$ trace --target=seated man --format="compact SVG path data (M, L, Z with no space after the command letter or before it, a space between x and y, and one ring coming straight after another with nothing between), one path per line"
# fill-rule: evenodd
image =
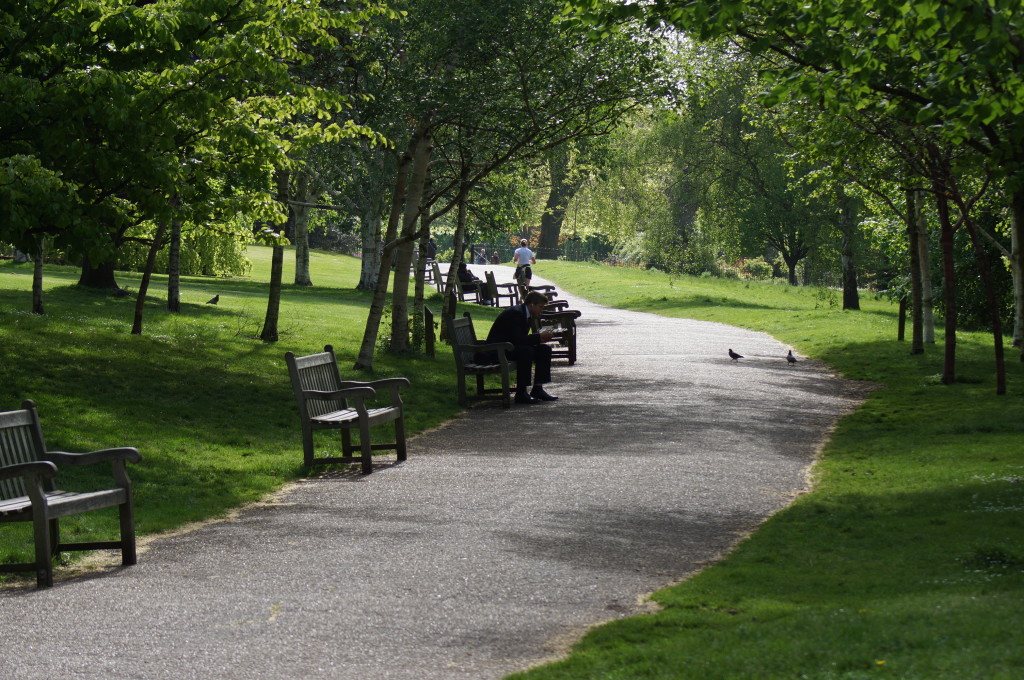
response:
M531 319L540 316L547 301L546 297L541 293L534 291L527 294L523 303L505 309L495 320L487 337L487 342L509 342L515 347L507 356L516 362L517 370L515 404L533 404L543 401L555 401L557 397L550 395L541 386L550 381L551 348L543 343L553 338L550 331L531 334ZM497 361L496 352L484 352L476 359L481 363L492 363ZM532 390L527 393L527 388L531 383L531 366L533 370Z
M466 291L477 291L481 304L492 305L492 303L486 283L475 276L468 268L465 262L460 262L457 271L457 275L462 287Z

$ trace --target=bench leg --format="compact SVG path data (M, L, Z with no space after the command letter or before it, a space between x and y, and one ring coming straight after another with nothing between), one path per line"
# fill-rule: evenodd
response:
M53 586L51 530L50 522L45 518L45 513L36 507L33 518L37 587L42 588Z
M371 446L369 424L363 420L360 424L361 471L364 474L370 474L372 470Z
M404 423L404 414L395 420L395 432L396 440L395 444L396 448L396 457L398 461L405 461L407 458L407 454Z
M122 565L127 566L136 564L137 560L133 507L131 497L131 492L129 488L128 493L129 496L127 501L119 506L119 514L121 545Z
M314 446L312 429L305 423L303 423L302 430L304 461L306 466L312 466L314 461Z

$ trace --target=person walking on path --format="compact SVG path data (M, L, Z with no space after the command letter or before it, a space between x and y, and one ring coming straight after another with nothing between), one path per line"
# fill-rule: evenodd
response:
M532 279L532 265L537 263L535 255L529 247L527 239L522 239L519 247L514 253L513 261L516 265L515 277L523 285L528 287Z
M507 308L495 319L487 337L487 343L510 342L514 348L509 354L509 358L516 362L517 377L516 385L515 404L534 404L543 401L555 401L557 397L550 395L543 389L543 385L550 382L552 349L544 343L554 337L549 329L530 334L532 318L539 317L548 299L541 293L535 291L528 293L523 303ZM481 352L477 360L481 363L493 363L497 361L497 351ZM531 383L531 372L533 373L531 390L527 393L527 388Z

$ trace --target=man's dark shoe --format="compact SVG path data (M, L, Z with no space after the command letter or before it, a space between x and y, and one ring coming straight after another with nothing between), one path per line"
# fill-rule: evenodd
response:
M538 387L533 389L530 394L531 397L540 401L554 401L558 399L558 397L549 394L541 388Z
M514 403L519 404L535 404L540 402L540 399L535 398L525 393L517 393L514 398Z

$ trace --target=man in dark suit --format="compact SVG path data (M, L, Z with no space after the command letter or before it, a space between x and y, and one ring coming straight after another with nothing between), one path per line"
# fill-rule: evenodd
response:
M509 359L516 361L517 371L515 404L534 404L543 401L553 401L558 399L544 391L542 385L550 382L551 348L543 343L548 341L553 337L550 331L531 333L531 320L540 317L547 300L543 294L533 290L525 298L523 303L505 309L495 320L487 336L487 342L510 342L514 348L509 354ZM532 389L527 393L527 388L531 383L531 366L533 370Z

